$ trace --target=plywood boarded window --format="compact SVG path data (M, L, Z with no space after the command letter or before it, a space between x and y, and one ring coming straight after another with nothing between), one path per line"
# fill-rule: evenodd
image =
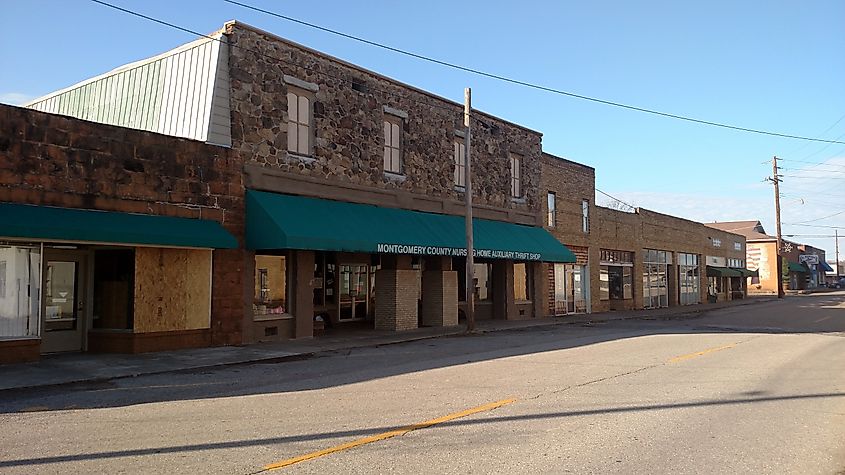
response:
M309 93L290 87L287 94L288 112L288 121L287 144L288 151L299 155L310 156L312 153L311 149L312 135L313 135L311 126L312 120L312 99Z
M151 248L135 248L134 331L138 333L147 332L205 329L210 328L212 250L198 250Z
M530 300L530 292L531 282L526 263L516 263L513 265L514 273L514 300L518 302L522 302Z
M384 172L399 174L403 173L402 154L402 118L390 115L386 115L384 122Z

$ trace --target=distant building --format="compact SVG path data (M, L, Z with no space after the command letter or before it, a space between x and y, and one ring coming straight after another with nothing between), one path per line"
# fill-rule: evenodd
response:
M766 294L777 294L777 238L767 234L759 221L733 221L711 223L707 225L716 229L742 234L747 240L746 256L748 268L758 272L758 276L749 278L748 287L749 293ZM825 263L825 250L783 239L783 248L781 255L783 259L782 277L785 290L799 290L815 288L825 281L825 273L834 271Z

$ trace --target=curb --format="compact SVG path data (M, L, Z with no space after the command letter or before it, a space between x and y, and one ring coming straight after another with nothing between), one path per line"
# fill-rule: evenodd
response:
M17 392L26 392L35 389L49 390L76 386L82 387L107 383L111 381L147 376L184 373L207 369L232 367L259 364L271 364L310 359L329 352L367 348L374 348L446 337L453 337L468 334L462 326L458 326L452 331L442 333L401 338L383 342L362 343L290 354L281 356L258 357L241 360L205 364L175 369L137 372L127 374L89 378L55 383L39 384L9 388L0 388L0 394L11 394ZM468 335L484 335L490 333L513 331L520 331L564 325L592 325L598 323L633 320L656 321L680 320L700 317L710 312L724 309L778 301L773 299L751 300L740 303L713 308L692 309L681 312L662 315L637 314L628 316L606 312L586 315L601 315L609 318L566 318L528 325L498 328L478 329Z

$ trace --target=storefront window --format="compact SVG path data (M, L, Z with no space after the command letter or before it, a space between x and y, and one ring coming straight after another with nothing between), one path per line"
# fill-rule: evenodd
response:
M287 313L287 297L288 293L286 257L273 255L255 255L255 289L253 305L254 317L259 318Z
M514 263L514 299L518 302L527 301L531 300L531 276L528 272L526 263Z
M600 249L600 256L601 261L600 274L600 298L603 300L612 300L633 299L633 284L632 273L634 253L627 251Z
M679 301L681 305L685 305L696 304L700 302L700 289L699 276L698 255L692 254L678 253L678 267L679 277L678 281L679 291Z
M587 291L588 273L587 266L568 264L554 264L554 291L553 314L560 315L575 313L582 313L587 311Z
M643 306L646 308L659 308L668 306L668 284L667 280L668 272L668 265L671 261L670 252L658 250L650 250L646 249L644 253L643 282Z
M18 245L6 245L0 245L0 304L0 337L13 337L34 336L38 335L38 321L41 286L41 255L40 246Z
M93 328L100 329L120 329L127 330L133 328L135 251L131 249L108 249L106 250L96 250L94 254L94 278Z

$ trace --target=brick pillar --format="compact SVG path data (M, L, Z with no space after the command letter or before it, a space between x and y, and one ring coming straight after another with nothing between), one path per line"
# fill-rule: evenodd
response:
M533 302L533 318L540 318L552 315L549 311L548 278L548 264L539 262L529 262L527 272L532 275L529 278L533 280L533 286L530 290L534 293L529 297Z
M451 270L451 258L428 258L425 269L422 274L422 325L427 326L439 327L444 326L453 326L458 324L457 302L458 292L457 272Z
M376 304L374 325L376 330L383 330L398 331L418 328L417 286L419 282L419 271L410 268L411 256L384 256L382 260L382 268L376 272Z

